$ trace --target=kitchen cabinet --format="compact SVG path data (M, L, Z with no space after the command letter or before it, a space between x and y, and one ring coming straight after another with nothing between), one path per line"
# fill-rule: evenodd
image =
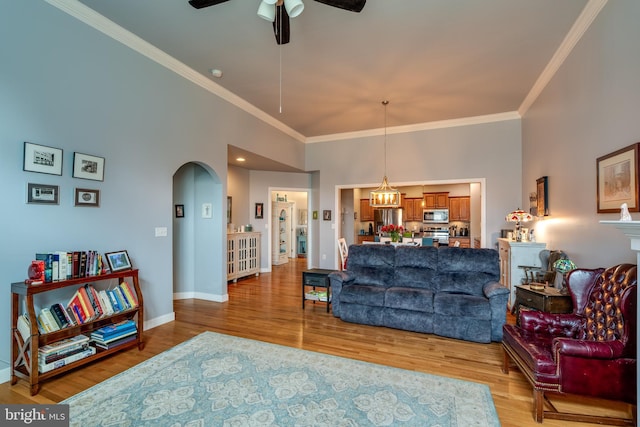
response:
M369 201L369 199L361 199L360 202L360 220L361 222L370 221L374 221L374 208L370 206Z
M467 197L449 197L449 221L470 221L470 197L466 196Z
M500 283L509 288L510 292L508 304L509 309L513 309L516 296L515 294L517 285L521 285L525 276L524 269L520 266L531 266L538 267L542 265L539 256L540 252L546 247L546 243L536 242L519 242L503 238L498 239L500 271Z
M436 209L449 208L449 201L448 192L438 192L434 193L423 193L425 205L424 208L429 209Z
M422 222L423 200L422 198L403 198L403 221L418 221Z
M371 242L375 241L375 236L373 235L358 235L357 238L357 244L362 244L366 241Z
M457 247L464 248L470 248L471 244L470 237L464 237L458 236L456 237L449 237L449 246L455 246L455 242L459 242L459 246Z

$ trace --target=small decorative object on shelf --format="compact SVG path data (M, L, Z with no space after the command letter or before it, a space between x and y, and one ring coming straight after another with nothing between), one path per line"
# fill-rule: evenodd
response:
M628 206L627 203L623 203L621 206L621 214L620 221L632 221L632 218L629 212Z

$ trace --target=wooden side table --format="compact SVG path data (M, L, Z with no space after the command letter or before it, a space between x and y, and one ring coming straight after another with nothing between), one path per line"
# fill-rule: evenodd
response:
M307 270L302 273L302 308L304 309L306 299L307 300L325 302L327 312L329 312L329 308L331 301L330 282L328 275L337 270L317 269L310 269L312 270ZM314 292L316 288L322 288L326 289L326 299L318 299L310 295L306 289L306 288L311 287Z
M516 318L516 322L519 323L519 315L520 307L523 307L549 313L570 313L573 308L571 297L569 294L563 294L553 287L546 287L542 290L537 290L531 289L529 285L516 285L516 296L514 306Z

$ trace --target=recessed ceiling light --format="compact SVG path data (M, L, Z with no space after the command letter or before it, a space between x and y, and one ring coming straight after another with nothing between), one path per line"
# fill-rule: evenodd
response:
M217 78L221 78L223 74L221 70L213 68L209 70L212 76L213 76Z
M238 157L237 159L236 157L236 161L240 162L244 162L246 159L242 157Z

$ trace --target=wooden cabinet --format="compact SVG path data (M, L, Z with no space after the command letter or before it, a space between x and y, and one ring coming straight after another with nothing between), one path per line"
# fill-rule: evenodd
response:
M431 209L449 208L449 203L448 192L438 192L434 193L423 193L425 205L424 208Z
M403 198L403 221L418 221L422 222L423 200L422 198Z
M363 242L368 241L372 242L375 241L375 236L371 235L358 235L357 238L357 244L363 244Z
M511 310L514 307L516 286L522 284L525 277L524 270L521 266L535 266L539 267L541 263L539 256L540 252L546 247L546 243L534 242L518 242L503 238L499 238L498 243L500 266L500 283L509 288L510 292L508 305Z
M449 221L470 221L470 197L467 196L463 197L449 197Z
M229 233L227 236L227 281L233 280L236 283L238 278L256 274L258 277L260 270L260 259L261 233L257 232L245 232L243 233Z
M456 237L449 237L449 246L455 246L455 242L459 242L459 246L457 247L464 248L470 248L471 244L470 237L464 237L458 236Z
M374 221L374 208L370 206L369 201L369 199L361 199L360 202L360 220L361 222L370 221Z
M29 382L31 395L38 394L42 382L75 368L125 349L137 346L141 351L144 347L143 334L143 299L138 280L138 269L95 276L90 276L36 285L28 285L23 282L11 283L12 301L12 331L11 348L12 346L11 385L16 384L19 377ZM104 286L118 285L125 278L132 278L132 290L136 293L137 307L121 310L111 315L105 316L74 326L69 326L53 332L41 333L38 328L38 322L35 307L51 296L40 296L51 291L56 291L54 298L61 294L70 297L78 288L90 283L106 282ZM95 353L79 360L63 364L59 367L44 373L39 372L39 349L44 346L80 335L90 336L92 332L102 327L127 320L135 320L137 329L135 340L107 349L94 347ZM26 310L30 331L18 327L21 306ZM64 292L63 288L69 288L69 292Z
M273 238L272 249L272 264L277 265L284 264L288 262L292 242L290 241L291 231L291 222L293 207L293 203L289 202L273 202L272 215L272 234Z
M562 294L556 289L552 287L546 287L541 290L537 290L531 289L529 285L516 285L516 297L514 305L517 323L519 323L519 310L523 307L552 314L565 313L569 313L573 310L573 305L570 294Z

